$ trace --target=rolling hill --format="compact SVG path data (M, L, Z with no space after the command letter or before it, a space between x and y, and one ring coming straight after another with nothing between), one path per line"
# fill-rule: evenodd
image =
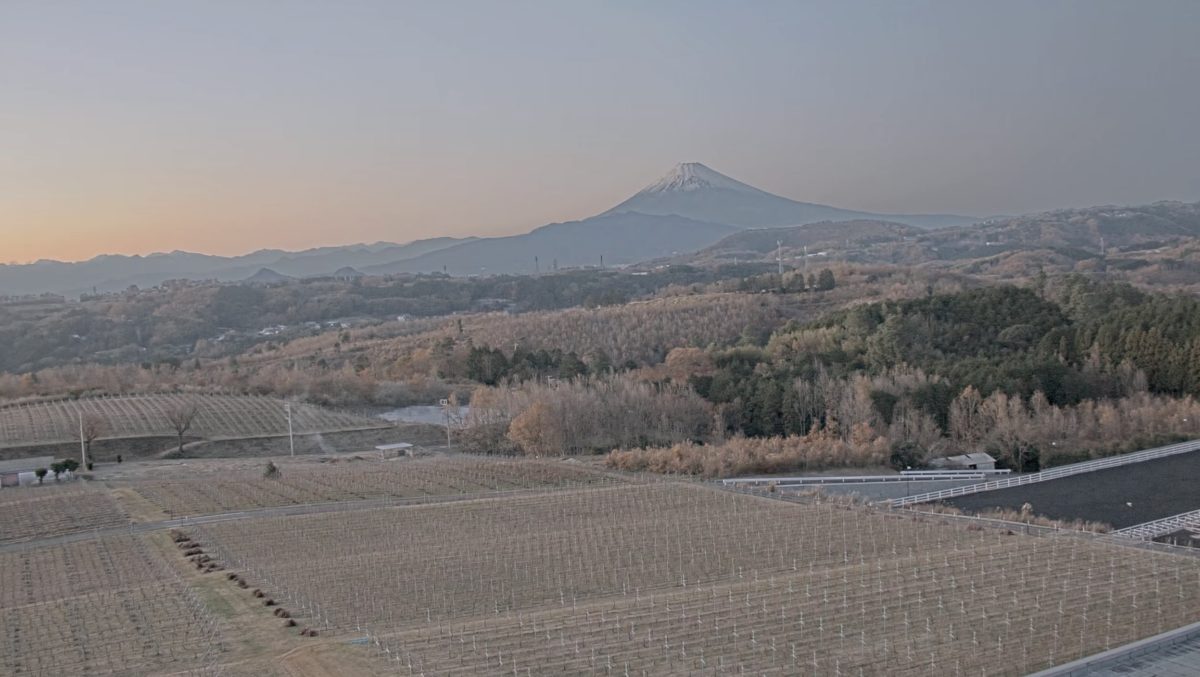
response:
M362 268L363 273L376 275L406 272L446 272L453 275L508 273L529 273L552 270L556 263L559 268L591 266L608 265L621 265L698 249L739 230L733 226L696 220L674 215L651 215L627 212L602 215L579 221L550 224L523 235L477 239L417 257L384 265Z

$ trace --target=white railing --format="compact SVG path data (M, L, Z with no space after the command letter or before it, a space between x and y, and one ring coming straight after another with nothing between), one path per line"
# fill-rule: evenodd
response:
M1187 528L1200 528L1200 510L1180 514L1120 529L1112 532L1113 535L1148 541L1165 534Z
M1190 441L1126 454L1067 465L1041 472L1019 475L1003 479L895 499L890 502L893 507L899 507L978 493L1051 480L1098 470L1126 465L1169 456L1200 450L1200 440Z
M940 470L908 470L900 471L899 475L918 477L929 475L942 475L955 474L963 476L978 475L990 476L1009 475L1012 471L1008 469L972 469L968 470L958 469L942 469Z
M761 486L772 485L782 488L807 485L883 483L941 481L958 480L981 480L994 476L986 471L969 471L963 472L929 473L918 475L878 475L854 476L784 477L738 478L720 480L724 486Z

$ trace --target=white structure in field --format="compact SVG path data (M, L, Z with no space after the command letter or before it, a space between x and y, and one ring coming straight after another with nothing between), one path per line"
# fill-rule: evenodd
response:
M395 458L401 456L412 456L414 445L407 443L397 443L393 444L378 445L374 448L380 452L381 458L385 459L390 458Z
M0 487L11 487L31 485L38 483L35 472L39 468L49 468L55 461L54 457L47 456L4 461L0 461ZM47 476L53 478L52 473Z
M988 470L995 469L996 460L987 453L979 452L965 454L935 459L930 463L931 467L938 469Z

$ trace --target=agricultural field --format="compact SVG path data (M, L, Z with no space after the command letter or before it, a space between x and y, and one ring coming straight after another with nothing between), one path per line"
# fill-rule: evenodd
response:
M201 468L188 468L189 476L182 479L156 478L123 482L170 516L210 514L238 510L315 503L389 498L401 500L436 499L522 490L573 487L617 482L622 481L583 464L550 460L516 460L463 456L459 457L382 461L363 460L337 463L279 462L279 476L264 478L263 463L245 464L235 470L221 463L210 464L208 473Z
M182 407L194 406L198 412L186 436L210 439L240 438L288 434L288 425L284 401L272 398L251 396L202 394L155 394L54 400L0 407L0 447L78 441L80 436L80 416L93 417L103 424L102 438L123 438L153 436L170 436L176 433L168 418L170 412ZM296 433L344 431L387 427L387 423L377 419L339 412L307 404L292 403L293 428Z
M48 485L0 490L0 544L11 542L107 528L127 524L129 519L107 491L77 482L57 486L52 479Z
M909 513L878 513L840 501L801 503L731 492L698 484L659 482L587 487L497 498L208 524L191 531L223 563L333 630L368 636L379 656L380 670L416 675L545 674L846 674L850 675L1025 674L1200 620L1200 559L1134 549L1076 535L1027 535L977 526L970 520Z
M222 640L211 616L182 580L140 537L124 535L97 538L75 543L0 554L0 675L75 675L216 674L208 671L222 651Z

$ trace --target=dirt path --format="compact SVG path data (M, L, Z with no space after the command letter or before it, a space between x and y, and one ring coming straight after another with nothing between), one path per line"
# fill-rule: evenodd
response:
M225 648L218 662L221 674L250 677L321 677L371 675L379 674L383 666L365 648L348 644L354 635L341 634L306 637L298 635L301 629L312 624L295 609L287 609L297 623L296 627L286 627L286 620L274 615L277 608L287 608L285 604L266 608L253 594L253 588L242 588L227 578L225 571L202 573L188 562L166 533L154 533L147 538L176 569L211 614L217 619Z

